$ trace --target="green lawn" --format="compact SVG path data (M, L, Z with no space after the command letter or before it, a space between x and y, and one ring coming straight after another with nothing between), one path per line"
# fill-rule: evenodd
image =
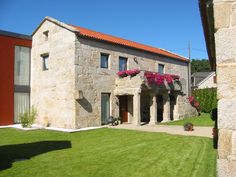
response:
M194 126L209 126L213 127L214 125L214 121L211 120L210 115L209 113L201 113L201 115L196 117L186 118L182 120L169 122L161 123L163 125L184 125L184 123L189 122L193 123Z
M117 177L173 177L212 177L216 175L216 151L212 147L212 140L208 138L184 136L176 136L163 133L140 132L136 131L112 129L105 128L95 130L73 133L66 133L42 130L32 131L24 131L13 129L0 129L0 176L7 177L66 177L110 177L108 176ZM13 159L28 158L28 160L15 162Z

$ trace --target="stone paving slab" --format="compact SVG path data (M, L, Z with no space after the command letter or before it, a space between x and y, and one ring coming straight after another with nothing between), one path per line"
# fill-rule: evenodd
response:
M136 130L140 131L157 132L162 132L177 135L192 136L196 136L212 138L212 127L198 127L194 126L194 131L184 131L183 126L167 125L146 125L138 126L130 124L121 124L117 126L109 126L109 128L120 129Z

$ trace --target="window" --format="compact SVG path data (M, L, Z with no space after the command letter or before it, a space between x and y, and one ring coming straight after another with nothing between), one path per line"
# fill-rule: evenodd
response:
M44 32L43 32L45 39L46 42L48 39L48 35L49 31L48 30Z
M108 64L109 56L108 54L101 53L100 63L102 64L100 64L101 68L108 68Z
M162 64L158 64L158 70L159 74L164 74L164 65Z
M48 64L49 55L48 54L45 54L41 55L41 56L43 60L43 69L44 71L49 69Z
M26 93L16 92L14 94L14 123L19 123L20 121L18 115L19 117L19 113L23 113L29 110L30 106L30 93Z
M119 71L127 70L127 58L121 57L119 57Z
M101 123L102 125L107 123L107 119L109 118L110 114L110 94L108 93L102 93L101 96Z
M30 75L30 48L27 47L15 46L15 50L14 67L14 84L17 85L24 85L28 86L29 85Z

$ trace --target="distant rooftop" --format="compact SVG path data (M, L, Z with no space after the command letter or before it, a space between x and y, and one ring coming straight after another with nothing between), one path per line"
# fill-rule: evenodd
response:
M197 73L193 73L192 76L193 77L195 77L195 85L197 85L202 81L209 76L215 72L195 72Z
M32 40L32 37L29 35L22 34L18 33L11 32L2 30L0 30L0 35L7 36L11 37L24 39L31 40Z

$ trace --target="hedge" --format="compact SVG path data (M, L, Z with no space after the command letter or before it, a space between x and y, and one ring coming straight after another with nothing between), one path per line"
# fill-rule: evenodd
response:
M192 94L199 103L200 105L201 111L206 113L210 113L212 109L216 108L217 106L217 92L216 88L208 88L204 89L197 89L192 91Z

